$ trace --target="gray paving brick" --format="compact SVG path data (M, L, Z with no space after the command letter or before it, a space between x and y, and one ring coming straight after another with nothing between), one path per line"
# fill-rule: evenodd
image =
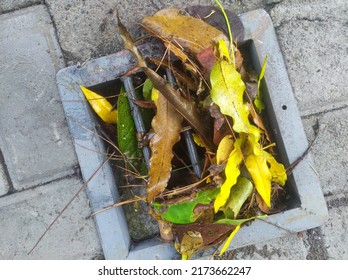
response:
M38 4L42 2L41 0L1 0L0 3L0 14L11 11L19 9L33 5Z
M48 6L56 26L58 38L61 43L61 47L67 60L74 64L78 62L82 63L89 59L116 52L124 48L121 38L114 32L117 27L117 23L114 15L108 11L116 7L121 18L133 36L139 36L141 32L139 24L143 16L152 14L163 8L174 7L182 8L191 5L211 5L213 1L207 0L193 0L189 1L183 0L165 0L159 1L141 0L128 0L126 4L123 0L104 0L100 1L86 0L82 4L78 1L62 0L58 1L54 0L45 0ZM234 8L238 7L237 3L231 6L234 1L223 1L225 5Z
M314 138L314 131L313 127L316 128L318 121L319 125L319 133L313 146L311 149L315 164L315 168L318 174L324 194L327 195L339 194L347 190L348 175L347 171L348 163L348 148L347 144L348 138L348 108L329 112L325 114L316 115L303 119L305 129L307 136L310 140Z
M0 196L2 196L8 193L9 189L9 185L6 177L3 164L0 161Z
M0 15L0 141L0 145L15 189L22 189L73 173L72 167L77 163L76 156L71 141L57 90L55 77L56 71L64 65L57 42L55 38L53 26L47 11L43 5L39 5L11 13Z
M240 260L246 259L251 260L302 260L307 258L308 251L303 241L303 236L295 234L290 235L285 237L275 239L271 241L249 246L239 249L232 251L230 258Z
M85 193L81 193L42 240L34 251L28 257L27 253L32 247L47 227L78 189L82 186L82 182L76 177L57 181L32 189L27 190L0 198L0 222L1 226L0 243L0 259L90 259L94 258L102 253L95 226L94 221L86 218L90 213L90 208Z
M347 73L348 69L347 43L348 31L346 27L347 13L348 5L346 0L336 1L329 5L327 0L305 1L298 0L294 1L282 1L272 9L271 16L274 23L282 51L283 51L289 74L300 109L304 115L348 104L348 97L347 93L348 79L342 79L342 74Z
M323 227L323 232L324 238L327 248L328 254L330 259L344 260L348 259L348 220L348 192L330 197L328 198L329 212L330 216L329 220Z

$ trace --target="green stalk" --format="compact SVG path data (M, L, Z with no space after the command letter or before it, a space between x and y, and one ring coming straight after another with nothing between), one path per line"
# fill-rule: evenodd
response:
M230 51L232 59L232 62L235 67L235 59L233 47L233 39L232 32L230 27L229 20L225 11L225 10L219 1L220 0L215 0L215 1L218 5L222 12L225 19L226 24L228 29L230 44Z

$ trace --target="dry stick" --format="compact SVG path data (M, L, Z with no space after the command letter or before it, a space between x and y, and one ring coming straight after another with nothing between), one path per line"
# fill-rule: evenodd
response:
M299 163L307 156L310 151L310 150L314 143L319 133L319 124L317 120L317 124L318 128L315 132L315 136L314 138L302 155L297 159L288 167L286 171L287 175L290 175Z
M54 224L61 216L64 212L71 204L75 199L87 186L87 185L93 178L105 165L110 159L110 157L108 157L97 169L83 185L74 195L70 200L63 208L55 218L49 225L44 232L40 237L33 247L27 254L28 255L30 255L40 242L49 230L51 229ZM114 153L110 155L112 157Z
M145 198L138 197L138 198L131 199L117 203L116 203L112 205L107 206L89 215L87 218L89 218L101 213L109 209L120 206L127 204L136 202L140 201L144 201L147 199Z

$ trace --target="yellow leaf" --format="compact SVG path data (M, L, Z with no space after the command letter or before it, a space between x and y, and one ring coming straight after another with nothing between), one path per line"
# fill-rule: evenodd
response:
M234 142L231 135L227 135L220 141L216 154L216 158L217 164L223 164L228 158L233 149L233 146Z
M110 124L117 124L117 111L113 109L112 105L102 96L82 86L80 86L81 89L86 98L93 109L104 122Z
M250 112L247 104L243 100L243 95L246 87L241 78L241 76L234 66L226 61L218 61L213 67L210 75L211 87L211 95L212 101L220 107L221 113L232 117L233 121L233 130L239 133L243 132L246 133L261 134L258 128L250 124L248 117Z
M253 180L256 189L269 208L271 205L271 183L272 175L267 164L266 156L262 155L258 156L254 154L249 154L245 161L245 165L247 169Z
M226 241L224 245L219 254L220 257L226 250L229 246L232 240L238 231L240 230L241 226L242 225L238 225L232 232Z
M287 179L286 169L285 168L283 164L277 162L275 158L270 154L265 151L264 152L264 153L270 166L270 170L272 177L272 181L275 182L279 183L280 185L284 186Z
M234 144L234 148L230 154L226 165L225 170L226 179L220 188L220 192L216 198L214 204L214 211L217 212L221 207L225 205L230 194L230 189L236 184L238 176L240 175L240 171L239 166L242 161L243 157L241 146L243 142L243 138L237 138Z
M230 63L231 63L230 55L229 54L229 50L225 41L223 40L218 40L218 49L221 61L222 60L225 58L226 58L227 62Z
M155 102L157 101L159 93L160 93L157 89L153 87L151 91L151 100Z

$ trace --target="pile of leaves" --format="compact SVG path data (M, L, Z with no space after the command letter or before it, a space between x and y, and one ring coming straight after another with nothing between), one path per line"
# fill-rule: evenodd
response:
M266 66L267 57L257 78L247 71L243 63L243 57L238 48L238 39L243 38L243 29L238 17L230 12L226 13L217 0L219 7L191 7L184 11L173 9L161 10L154 15L144 17L141 26L153 37L165 46L166 51L161 61L154 58L144 59L124 26L118 18L119 31L125 46L137 60L137 67L128 76L138 75L140 69L147 77L137 91L137 99L130 98L123 87L119 93L116 109L103 97L83 87L80 87L93 108L103 121L117 126L118 141L117 145L127 160L128 169L143 175L146 185L146 197L138 198L146 201L151 215L158 223L162 239L173 243L183 259L188 259L198 251L225 242L219 253L224 252L242 225L251 220L264 217L271 209L275 200L277 191L285 184L287 176L285 167L275 159L274 144L263 121L262 112L265 108L260 87ZM191 131L200 157L200 174L195 174L185 151L181 148L183 131ZM130 102L141 108L142 116L149 126L146 135L137 135L130 108ZM146 167L142 154L141 146L148 143L151 150L151 156Z

